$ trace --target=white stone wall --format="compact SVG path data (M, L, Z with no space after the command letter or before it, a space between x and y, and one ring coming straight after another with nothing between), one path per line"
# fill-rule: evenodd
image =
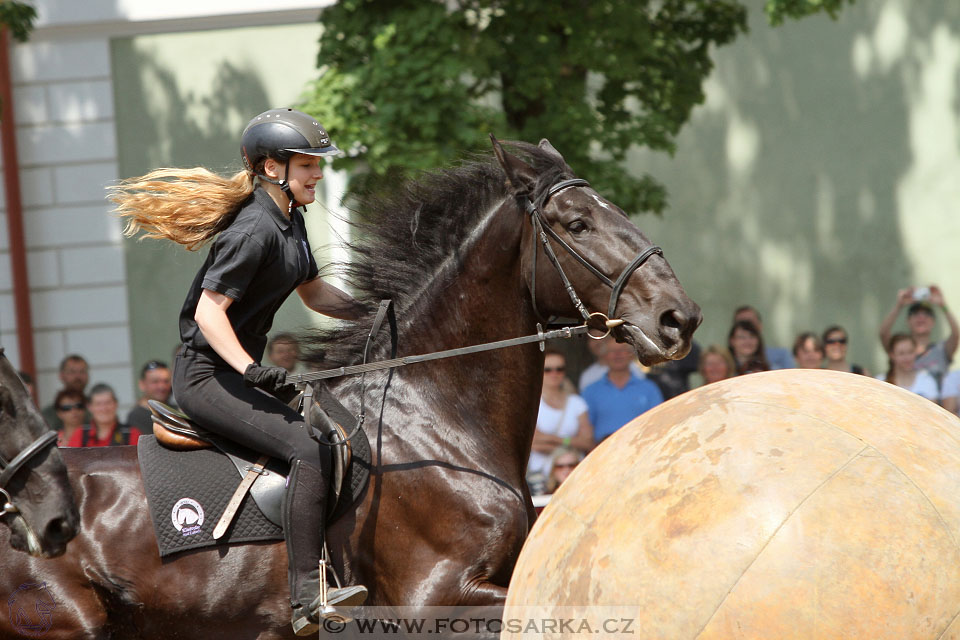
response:
M115 132L108 38L56 40L41 39L13 46L11 60L18 149L39 393L43 404L49 402L59 386L57 366L66 353L81 353L91 364L91 381L113 384L125 405L132 401L132 386L125 272L119 221L112 217L103 190L117 177ZM9 240L4 232L0 247L0 339L15 364L19 361L9 259Z
M38 20L30 41L10 47L18 148L40 404L48 404L60 386L56 373L60 360L69 353L81 353L91 364L91 383L107 382L115 388L124 409L132 403L137 363L131 362L126 273L121 242L121 223L112 216L103 189L117 179L117 150L110 52L110 38L138 34L312 21L329 1L281 0L268 6L252 0L176 0L160 4L152 0L37 0ZM0 182L0 341L14 365L19 363L4 192Z

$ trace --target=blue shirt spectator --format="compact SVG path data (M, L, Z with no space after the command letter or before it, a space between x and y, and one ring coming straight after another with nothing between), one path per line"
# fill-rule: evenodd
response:
M637 378L631 375L626 385L620 388L610 381L609 377L605 377L591 385L583 392L583 397L587 402L590 419L594 426L594 433L597 441L603 440L624 425L651 408L663 402L662 394L656 384L649 380Z
M787 348L781 347L768 347L765 347L765 354L771 370L782 369L795 368L795 361L791 353Z
M611 343L603 359L608 367L607 374L584 390L582 396L587 403L590 420L594 427L595 438L598 442L649 409L663 402L663 397L657 385L650 380L638 378L631 373L630 366L634 355L632 347L626 344Z

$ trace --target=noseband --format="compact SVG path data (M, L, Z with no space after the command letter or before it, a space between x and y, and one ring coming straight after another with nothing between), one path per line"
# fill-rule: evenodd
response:
M7 514L17 513L19 509L15 506L9 493L5 490L5 486L20 469L35 456L56 442L58 437L57 432L51 430L40 436L9 462L0 453L0 495L3 499L0 509L0 517Z
M637 255L633 261L622 271L615 282L610 279L562 239L543 219L542 209L553 195L568 188L590 185L587 181L582 179L569 179L558 182L545 191L535 203L526 198L525 210L530 214L532 226L535 234L539 235L544 251L558 272L572 302L586 322L600 315L605 320L608 333L610 329L624 322L613 318L620 296L630 276L654 254L663 255L662 249L658 246L652 245ZM563 269L548 239L548 235L603 283L612 289L606 315L599 312L588 312ZM535 238L532 244L532 264L531 289L534 311L538 315L536 299L536 277L537 243Z

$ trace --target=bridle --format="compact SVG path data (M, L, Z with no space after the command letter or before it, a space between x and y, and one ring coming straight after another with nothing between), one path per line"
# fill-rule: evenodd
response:
M529 214L535 236L531 244L532 250L531 294L535 314L540 317L536 300L536 269L538 248L536 238L538 234L545 253L556 269L573 304L586 322L599 318L605 322L607 332L614 327L623 324L624 320L613 318L621 294L630 276L646 262L653 254L664 255L660 246L652 245L638 254L631 263L626 266L614 282L570 246L547 224L543 217L542 210L552 196L568 188L584 186L589 188L589 183L582 179L576 178L561 181L548 188L535 202L523 195L524 207ZM548 239L548 235L603 283L612 289L606 314L599 312L589 312L584 305L564 271Z
M19 509L13 504L13 499L5 488L7 484L19 470L33 458L56 442L58 437L57 432L50 430L37 438L10 461L0 454L0 495L3 501L0 505L0 517L9 514L19 513ZM2 351L0 351L0 357L2 357Z
M567 188L590 185L584 179L569 179L558 182L548 189L533 203L525 196L519 196L530 216L534 233L539 235L544 251L558 272L574 305L583 317L585 323L576 327L567 327L544 332L541 323L537 324L537 334L510 339L419 355L414 355L397 358L397 331L391 300L382 300L367 339L362 364L287 376L287 381L299 385L305 385L305 407L312 407L313 390L309 382L400 367L413 364L538 342L542 351L546 340L585 334L594 339L604 339L614 327L624 324L625 320L613 318L619 298L630 276L654 254L664 255L660 246L650 246L635 257L614 282L610 279L558 236L543 219L542 208L553 195ZM606 314L599 312L588 312L565 273L548 239L547 233L602 282L611 288L611 296ZM391 329L391 359L367 363L368 351L385 317L389 318ZM538 247L535 237L532 242L533 264L530 286L534 312L541 319L536 302L536 264ZM356 426L344 440L350 440L361 428L365 418L362 401L366 392L361 392L361 407ZM591 323L597 320L604 321L604 333L600 335L591 334ZM319 437L320 442L327 445L337 445ZM308 409L306 421L310 424Z

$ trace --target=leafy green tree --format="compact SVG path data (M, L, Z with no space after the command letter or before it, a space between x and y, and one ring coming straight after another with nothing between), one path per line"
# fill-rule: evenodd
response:
M13 0L0 0L0 28L5 27L9 29L13 38L20 42L24 42L28 39L29 34L33 27L33 23L36 18L36 11L31 5Z
M15 40L22 42L26 42L33 27L33 23L36 18L36 10L30 5L12 0L0 0L0 29L7 29ZM0 121L5 115L5 111L0 101Z
M772 25L778 26L787 18L798 18L825 11L830 17L835 19L845 4L852 4L854 0L766 0L765 10Z
M672 152L678 131L704 97L703 82L712 70L711 50L747 31L747 7L737 0L341 0L321 13L320 73L303 108L319 118L349 155L336 163L352 171L354 187L378 189L411 172L449 164L465 152L488 146L487 134L531 141L549 138L579 175L587 176L595 186L629 211L663 211L667 194L651 176L633 176L623 166L627 151L635 145ZM765 9L772 23L821 11L836 12L847 0L767 0Z

